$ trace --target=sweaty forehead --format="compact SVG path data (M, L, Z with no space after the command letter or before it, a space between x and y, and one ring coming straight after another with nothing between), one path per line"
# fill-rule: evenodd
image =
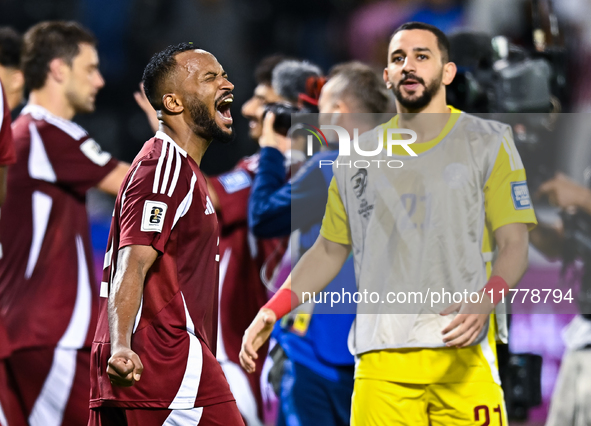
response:
M389 52L393 52L399 49L405 51L411 50L415 48L428 48L433 52L437 52L437 39L435 35L429 31L420 29L414 29L412 30L402 30L395 35L390 42Z
M197 77L208 72L213 72L218 73L222 71L222 67L214 56L210 53L200 49L196 49L179 53L176 57L179 70L188 77Z

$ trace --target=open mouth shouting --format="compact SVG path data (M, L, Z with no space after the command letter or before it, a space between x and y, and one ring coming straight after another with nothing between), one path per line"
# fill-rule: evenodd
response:
M230 108L233 102L233 96L230 92L221 97L216 100L216 113L221 119L224 124L228 126L232 125L233 121L231 114Z
M403 87L405 88L407 92L413 92L417 90L420 86L424 85L424 84L423 80L419 77L412 75L408 75L410 76L406 76L399 84L399 87Z

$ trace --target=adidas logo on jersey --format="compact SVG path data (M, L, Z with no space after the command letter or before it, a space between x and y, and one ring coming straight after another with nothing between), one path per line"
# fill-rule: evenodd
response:
M215 210L209 196L206 196L206 205L205 214L207 215L215 213Z

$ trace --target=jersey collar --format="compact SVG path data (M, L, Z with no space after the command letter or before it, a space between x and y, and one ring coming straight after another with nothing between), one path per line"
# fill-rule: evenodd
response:
M167 141L168 142L175 146L184 157L187 157L187 152L178 145L170 136L163 132L159 130L155 133L155 138Z

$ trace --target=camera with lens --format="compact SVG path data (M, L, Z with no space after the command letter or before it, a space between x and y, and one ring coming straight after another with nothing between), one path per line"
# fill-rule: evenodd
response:
M272 112L275 116L273 127L276 132L286 137L291 126L291 115L300 112L300 109L293 105L288 103L282 102L278 102L276 103L271 103L266 105L263 115L263 120L269 112Z
M552 108L551 80L554 72L551 64L546 58L538 56L512 44L504 36L490 37L486 34L470 32L459 32L449 36L451 48L451 61L457 64L458 70L453 82L448 86L447 93L450 103L460 109L475 113L550 112Z

